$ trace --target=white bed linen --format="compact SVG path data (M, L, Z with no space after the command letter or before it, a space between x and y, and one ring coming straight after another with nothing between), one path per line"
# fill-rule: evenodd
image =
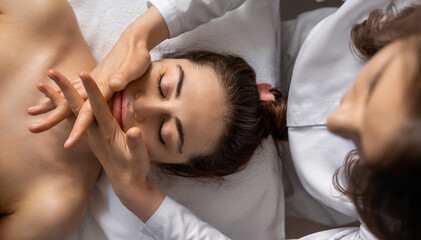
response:
M168 182L153 175L151 177L166 194L191 210L197 215L233 239L284 239L284 210L283 187L281 178L281 166L272 142L268 141L263 144L263 149L259 149L245 170L228 177L224 183L199 182L180 178L171 178ZM165 42L152 51L152 60L159 59L162 53L177 50L203 49L238 54L245 58L256 70L258 81L278 85L279 71L279 1L247 1L241 7L190 32ZM97 61L101 60L106 55L127 25L146 10L146 1L140 0L69 0L74 9L84 35ZM87 216L80 230L68 239L150 239L141 233L143 223L123 206L113 192L106 176L102 174L92 194Z

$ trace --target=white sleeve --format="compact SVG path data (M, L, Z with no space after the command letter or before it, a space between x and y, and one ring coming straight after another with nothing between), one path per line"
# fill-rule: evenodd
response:
M208 22L213 19L221 16L228 12L237 8L243 4L247 0L151 0L147 2L148 7L155 6L163 17L168 27L170 35L170 38L176 37L182 33L192 30L200 25Z
M224 240L229 239L220 232L194 215L191 211L179 204L167 196L161 205L155 213L145 224L142 230L143 233L157 240Z
M315 233L304 237L299 239L300 240L338 240L336 239L345 240L378 240L368 229L365 224L361 224L361 226L359 227L349 227L333 229Z

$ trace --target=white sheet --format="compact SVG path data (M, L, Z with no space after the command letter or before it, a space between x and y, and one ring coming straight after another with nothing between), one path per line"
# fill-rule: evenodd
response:
M228 177L224 183L203 183L187 179L175 178L165 182L152 174L153 181L168 195L191 210L200 217L233 239L284 239L284 202L281 169L281 165L271 141L263 143L264 148L257 152L246 169L239 173ZM279 1L249 1L241 7L190 32L165 42L152 51L152 60L159 59L162 53L175 50L190 49L202 49L233 53L243 56L256 70L258 81L271 83L279 87L279 21ZM69 0L75 11L83 33L97 61L101 60L111 48L126 26L146 9L146 0ZM102 175L92 194L88 214L82 227L68 239L148 239L139 232L143 223L127 210L120 202L113 192L106 176Z

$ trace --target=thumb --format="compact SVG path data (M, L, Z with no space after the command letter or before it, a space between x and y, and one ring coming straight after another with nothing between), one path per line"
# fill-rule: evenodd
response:
M126 86L130 80L128 80L128 75L123 72L119 71L118 73L113 76L112 77L108 84L109 88L114 92L123 90Z
M145 53L144 55L138 56L134 58L127 58L123 63L116 74L114 74L109 82L109 87L114 91L120 91L126 87L128 83L140 77L145 73L148 68L150 64L150 55Z
M126 141L130 152L132 157L135 159L143 159L148 156L146 152L146 150L143 144L142 137L140 129L136 127L131 127L126 133Z

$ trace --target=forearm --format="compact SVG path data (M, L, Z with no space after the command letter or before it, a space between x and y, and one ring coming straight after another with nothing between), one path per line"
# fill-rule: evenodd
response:
M125 187L117 189L113 188L122 203L128 209L133 213L141 220L145 223L149 220L152 215L156 212L164 200L166 196L147 178L141 181L136 181L127 184L123 184Z
M163 41L169 38L169 33L167 25L164 19L161 14L156 8L152 6L143 14L137 18L134 22L130 24L124 32L122 37L127 37L133 42L131 43L139 44L145 47L150 51L152 49L157 45Z

